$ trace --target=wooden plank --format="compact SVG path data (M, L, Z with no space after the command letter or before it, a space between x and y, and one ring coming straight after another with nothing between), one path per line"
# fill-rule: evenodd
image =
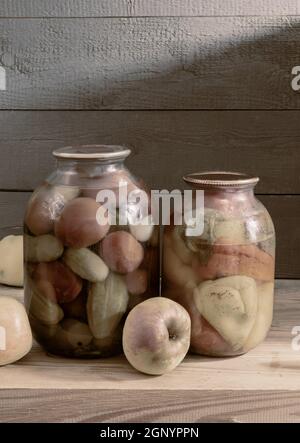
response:
M8 296L13 298L22 303L24 302L24 289L15 287L13 288L9 286L3 285L0 284L0 297L3 296ZM0 228L1 230L1 226Z
M165 391L210 391L219 392L230 391L239 392L243 391L274 393L281 391L288 391L300 393L300 381L299 377L300 359L300 352L293 350L291 345L293 336L291 332L293 327L299 324L298 306L300 297L299 281L277 281L276 286L275 309L272 328L265 342L246 354L237 358L217 359L189 355L179 367L174 371L159 377L152 377L137 372L129 365L124 356L100 360L80 360L66 359L47 355L38 345L34 346L30 354L17 363L1 368L0 389L23 389L40 390L46 389L79 391L86 389L99 392L99 396L105 390L115 390L120 396L127 397L119 391L160 391L162 396Z
M259 0L240 0L236 1L232 0L113 0L50 0L25 0L2 0L0 7L0 17L111 17L152 16L211 16L270 15L297 14L297 0L265 0L262 2Z
M271 215L275 224L277 245L276 258L276 272L277 278L300 278L300 229L299 225L300 215L300 196L260 196L258 197L267 208Z
M273 112L257 111L123 111L58 111L19 111L15 112L1 111L0 116L0 189L13 190L23 189L32 190L50 174L54 168L54 162L51 154L53 150L65 145L99 143L114 143L132 146L133 154L127 163L131 170L146 181L153 189L162 188L172 189L183 186L181 176L189 172L214 169L237 170L260 176L261 181L257 188L257 193L274 194L300 194L300 179L298 167L300 163L299 145L300 141L299 111L277 111Z
M3 19L1 23L1 64L7 71L7 90L0 93L0 109L7 109L276 109L297 109L300 105L300 94L293 91L290 85L292 77L291 72L292 67L299 64L299 52L300 26L298 17L210 17L175 18L128 18L38 19L33 20Z
M273 329L267 341L274 341L272 348L276 345L276 350L268 349L268 364L257 361L255 350L246 356L224 360L238 363L247 358L249 365L234 372L236 379L242 376L248 381L254 369L259 368L259 372L253 379L259 388L248 390L243 388L231 390L211 389L209 384L203 387L198 385L192 389L187 389L185 380L190 380L191 376L187 378L182 373L177 375L178 381L176 389L169 389L169 385L164 383L169 377L143 377L159 385L160 389L122 389L122 384L126 382L128 365L118 366L118 372L113 368L109 372L107 360L96 362L82 362L50 358L41 353L41 360L36 367L34 362L27 358L16 365L25 368L25 384L30 366L33 373L46 372L58 364L63 368L63 372L59 374L58 381L64 378L65 364L72 367L72 378L85 369L81 376L85 378L87 373L91 377L107 379L109 373L116 386L112 389L80 389L80 383L74 388L68 390L68 385L61 389L27 389L14 387L0 390L0 422L59 422L63 423L76 422L84 423L93 422L101 423L112 422L170 422L184 423L193 422L241 423L246 422L300 422L299 406L300 392L296 386L290 390L282 390L281 386L289 377L296 377L299 370L299 353L293 352L287 342L291 339L290 330L298 321L298 310L294 308L299 302L299 281L277 281L277 291ZM229 371L223 369L224 361L217 359L211 359L210 364L215 367L215 378L227 381ZM264 385L262 391L260 384L268 371L272 374L282 375L277 386L270 389ZM194 381L201 380L203 367L209 359L195 358L193 360ZM279 337L279 330L285 336L284 344ZM67 383L71 382L68 370ZM180 368L171 374L176 375ZM122 383L117 382L122 378Z
M0 227L17 226L22 226L26 204L31 194L27 192L0 192Z
M21 389L13 390L0 389L0 423L52 423L156 423L262 423L300 423L300 392L280 391L270 393L263 391L245 391L241 392L225 391L220 392L206 391L169 391L155 390L151 391L133 390L120 392L112 390L105 390L101 392L89 390L52 390L42 389L37 391ZM180 380L180 384L184 384L185 380Z
M299 227L300 213L300 196L259 196L259 198L268 209L274 221L277 235L277 241L276 274L277 278L300 278L300 231ZM22 192L0 192L0 213L1 215L0 226L14 225L18 225L22 224L25 208L30 194Z

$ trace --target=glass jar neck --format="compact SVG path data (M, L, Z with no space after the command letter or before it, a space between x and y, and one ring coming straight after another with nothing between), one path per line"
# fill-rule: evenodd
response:
M217 196L217 195L226 197L227 199L233 198L236 196L242 196L246 197L247 196L249 197L254 196L254 192L255 186L253 185L248 185L250 186L238 187L233 186L231 187L208 187L203 189L206 195Z
M57 166L54 172L47 178L47 183L53 185L57 185L74 186L84 188L97 186L97 184L103 177L116 174L118 175L123 174L127 175L129 172L124 163L124 159L100 159L89 159L59 158L57 161Z
M235 216L239 216L250 211L257 206L257 202L254 193L254 187L252 184L251 186L235 188L237 187L208 188L204 188L204 203L205 207L213 209L219 211L225 215L231 217Z
M127 168L124 166L124 159L113 159L108 160L98 159L71 159L61 158L57 160L57 169L58 173L62 173L66 172L79 174L80 176L89 178L98 176L109 173L113 173Z

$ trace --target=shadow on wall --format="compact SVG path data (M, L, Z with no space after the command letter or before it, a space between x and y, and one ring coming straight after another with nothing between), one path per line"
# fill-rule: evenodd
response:
M261 176L263 182L258 189L261 193L289 193L300 192L300 183L296 160L292 162L292 155L299 157L300 130L297 113L266 112L271 109L297 109L300 105L300 95L290 89L292 67L300 64L299 54L300 26L296 18L248 18L227 19L212 18L202 19L141 19L118 21L115 30L103 19L103 29L97 28L93 20L80 20L82 28L73 21L65 30L59 20L45 22L38 20L32 22L30 30L25 26L13 34L10 28L4 30L6 34L0 44L1 62L8 70L8 90L0 94L0 108L28 109L83 110L77 113L63 112L2 116L9 122L0 131L1 148L11 152L11 167L22 175L23 159L20 153L21 145L30 152L32 169L38 172L35 176L30 169L24 172L19 188L31 189L52 169L51 150L63 145L77 143L117 143L132 146L134 154L128 163L154 187L181 187L181 174L195 170L218 169L240 170ZM6 165L2 163L5 180L13 180ZM7 56L12 50L16 51L14 58ZM102 114L90 110L106 110ZM283 167L286 176L282 178Z

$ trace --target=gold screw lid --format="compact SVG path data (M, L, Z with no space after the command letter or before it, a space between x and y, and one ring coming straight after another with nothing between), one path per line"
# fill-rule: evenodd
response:
M208 171L202 172L192 173L184 176L183 179L185 182L189 184L207 188L207 187L216 188L239 188L244 187L255 186L258 182L260 178L237 172L217 171Z

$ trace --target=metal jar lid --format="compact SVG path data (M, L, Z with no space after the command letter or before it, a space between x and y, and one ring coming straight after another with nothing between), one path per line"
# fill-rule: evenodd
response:
M123 146L111 145L80 145L78 146L70 146L58 149L53 152L53 156L57 158L90 160L89 159L107 160L114 159L124 159L130 155L131 150Z
M183 180L187 183L196 186L208 188L240 188L244 187L255 186L258 182L260 178L237 172L215 171L207 171L205 172L192 173L183 177Z

